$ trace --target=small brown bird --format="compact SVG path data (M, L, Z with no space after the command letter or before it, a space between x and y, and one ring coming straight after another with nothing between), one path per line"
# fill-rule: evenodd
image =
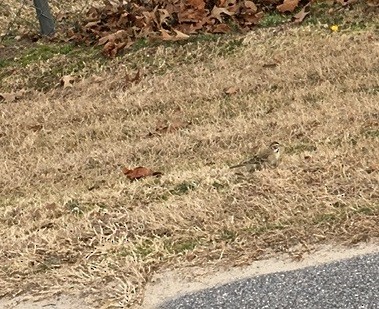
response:
M270 166L271 167L276 167L279 163L280 155L281 157L280 144L277 142L272 142L268 148L264 149L256 154L255 156L247 161L241 163L237 165L229 167L232 169L234 168L245 167L251 172L258 170L261 170L262 168Z

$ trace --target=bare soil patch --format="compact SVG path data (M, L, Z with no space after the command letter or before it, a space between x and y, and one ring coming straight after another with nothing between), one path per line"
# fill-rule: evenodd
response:
M12 299L4 298L0 299L0 307L4 309L42 309L40 308L49 309L71 309L75 308L88 309L92 308L88 306L82 300L75 297L60 295L56 296L49 297L27 296L22 296L16 297Z
M109 70L99 70L102 80L88 78L65 89L55 89L44 94L35 92L15 102L0 102L0 235L2 242L0 253L0 282L2 296L12 297L24 293L47 296L63 292L75 294L97 307L109 308L133 306L141 304L146 284L156 271L187 266L235 266L248 264L270 252L290 252L293 257L300 257L314 244L353 244L379 236L378 142L379 134L379 54L378 35L375 30L335 33L315 27L310 28L262 30L241 38L230 39L230 43L194 44L190 50L183 46L159 46L137 64L154 69L139 82L124 89L114 87L114 81L125 73L114 69L123 62L117 58ZM237 175L228 167L250 156L255 149L274 140L283 143L287 151L278 169L266 169L253 174ZM123 167L145 166L164 173L160 178L148 178L132 182L121 172ZM167 132L152 135L163 123L174 122L178 119L192 124ZM227 94L224 90L237 87L238 91Z

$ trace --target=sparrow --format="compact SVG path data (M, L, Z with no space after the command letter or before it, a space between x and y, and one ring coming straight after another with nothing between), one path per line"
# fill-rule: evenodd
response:
M277 142L272 142L269 147L260 151L250 159L237 165L229 167L232 169L241 167L245 167L251 172L258 170L260 170L265 167L276 167L279 163L279 161L281 154L280 144Z

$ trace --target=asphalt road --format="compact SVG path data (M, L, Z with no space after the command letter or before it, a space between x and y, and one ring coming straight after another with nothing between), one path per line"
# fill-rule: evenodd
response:
M374 309L379 308L379 253L357 257L332 263L285 272L280 272L259 276L230 283L183 296L165 303L159 308L170 309L190 308L196 309L221 308L234 309L257 308L261 309L266 308L272 309L276 308L299 309L334 309L338 308L361 309Z

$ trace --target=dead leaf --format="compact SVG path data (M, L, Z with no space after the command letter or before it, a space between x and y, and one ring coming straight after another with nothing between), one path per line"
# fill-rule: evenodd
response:
M67 37L71 40L88 45L103 45L103 54L109 57L114 57L121 51L127 48L140 38L156 39L171 41L187 39L189 34L204 33L225 33L230 31L225 19L230 19L232 23L242 30L247 30L258 24L263 15L263 10L266 5L276 5L281 0L264 0L260 1L248 0L220 0L216 1L200 0L178 0L162 1L158 0L150 1L129 1L127 5L122 1L115 1L103 0L103 7L92 7L88 10L82 23L75 27L67 28ZM286 2L295 0L284 0Z
M282 13L287 12L293 12L295 10L299 3L299 0L284 0L282 4L276 7L278 11Z
M128 87L133 84L139 83L141 80L141 75L140 70L138 70L133 78L132 76L129 76L126 72L125 77L125 83L124 88Z
M379 7L379 0L368 0L367 3L368 6L373 7Z
M187 0L188 3L193 7L200 10L205 8L205 4L204 0Z
M262 11L257 13L253 13L248 11L244 13L242 13L240 14L243 20L243 24L246 26L248 26L257 25L260 21L264 15L264 14Z
M228 95L231 95L236 93L240 91L240 89L238 87L234 86L227 88L224 89L224 93Z
M224 7L228 8L229 12L238 13L238 12L240 8L240 0L221 0L219 4L219 7Z
M244 1L244 3L245 7L253 11L254 13L257 12L258 8L257 7L253 1Z
M97 84L99 84L105 81L105 78L97 75L93 75L87 78L82 79L79 83L82 88L87 87L90 85Z
M175 29L174 30L175 34L176 33L175 39L178 40L188 39L190 36L182 32Z
M14 92L6 93L0 93L0 101L2 100L6 102L7 103L9 103L17 101L17 100L22 98L26 92L24 89Z
M127 42L123 42L117 43L109 41L104 46L102 52L103 54L111 58L114 58L123 48L129 44Z
M16 101L16 97L15 93L11 92L12 93L0 93L0 98L7 103L10 103Z
M165 29L160 29L161 34L162 32L162 36L161 38L166 41L177 41L190 38L188 37L190 36L182 32L175 29L174 28L174 32L177 34L174 36L169 34L168 31L164 30Z
M298 24L302 22L306 16L310 13L310 10L311 2L310 2L301 9L301 11L300 11L292 17L294 23Z
M166 133L171 133L180 129L186 128L187 127L192 124L190 121L184 121L180 119L174 119L171 121L167 122L167 121L160 123L157 124L155 131L155 133L161 134ZM149 135L155 135L151 133L150 133Z
M366 167L365 171L369 174L370 174L379 170L379 166L377 165L371 164L370 166Z
M127 38L128 34L126 30L118 30L117 32L113 33L110 34L99 39L98 44L101 45L106 44L104 43L110 42L114 43L117 41L121 41Z
M272 68L277 66L279 64L277 63L266 63L265 65L264 63L262 67L265 68Z
M161 34L162 34L161 38L163 39L161 40L170 41L174 40L174 37L169 34L168 31L164 30L165 29L160 29Z
M222 34L230 32L231 30L230 26L224 23L220 24L218 24L212 29L212 33L222 33Z
M60 82L64 89L68 87L73 87L73 83L74 83L76 78L71 75L66 75L62 77Z
M357 0L337 0L335 1L343 6L345 6L356 3L359 1Z
M159 17L159 25L162 26L162 24L166 24L168 22L165 20L169 20L171 16L169 12L165 9L159 9L157 10Z
M155 172L148 168L139 166L133 169L129 169L126 167L123 168L122 171L131 181L137 180L143 178L150 176L160 176L163 174L160 172Z
M28 129L35 132L41 131L43 129L43 125L41 124L36 124L34 125L30 125L29 124Z
M235 14L229 11L225 8L220 8L216 6L214 6L211 12L211 17L212 17L216 19L221 23L223 23L223 18L222 20L221 14L225 14L229 16L231 16Z
M91 28L97 26L99 24L99 20L95 21L88 22L86 25L83 26L86 28Z

